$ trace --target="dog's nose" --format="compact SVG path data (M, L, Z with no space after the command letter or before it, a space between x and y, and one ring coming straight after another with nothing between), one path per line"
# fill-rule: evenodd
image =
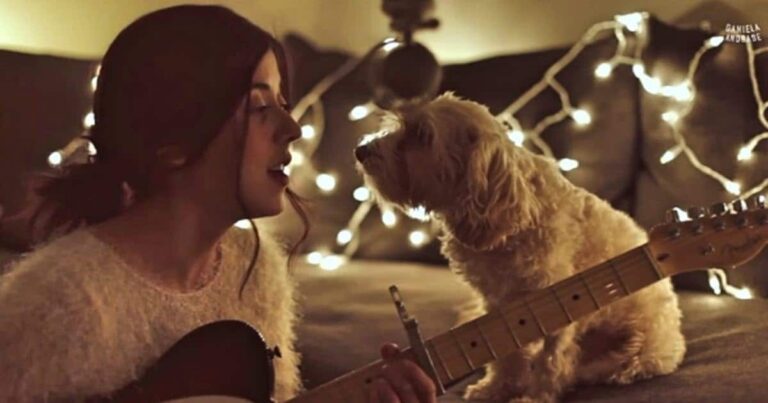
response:
M364 162L364 161L371 153L370 148L366 145L361 145L357 147L356 147L354 152L356 159L360 162Z

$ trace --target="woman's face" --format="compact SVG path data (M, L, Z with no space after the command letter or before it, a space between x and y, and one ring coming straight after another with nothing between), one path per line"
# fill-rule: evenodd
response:
M248 131L245 138L241 168L240 193L248 214L253 217L268 216L280 213L283 208L283 195L288 185L288 177L285 172L285 168L290 162L289 144L300 137L300 128L287 111L286 101L280 91L281 77L276 58L272 51L268 51L263 58L253 74L249 99L242 107L249 109L243 111L248 120Z

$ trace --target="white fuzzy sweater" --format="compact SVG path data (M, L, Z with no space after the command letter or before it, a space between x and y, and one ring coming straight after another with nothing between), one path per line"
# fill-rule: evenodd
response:
M222 244L222 264L216 277L202 289L191 293L173 293L157 288L132 271L113 249L84 228L55 240L20 259L8 272L0 277L0 402L75 400L116 390L136 379L173 344L190 331L204 324L223 319L242 320L260 331L270 346L279 345L284 357L275 360L277 378L276 397L279 402L294 395L300 387L297 365L299 359L293 348L295 309L293 282L288 274L282 247L262 232L259 257L240 301L238 291L253 251L253 236L250 230L229 230Z

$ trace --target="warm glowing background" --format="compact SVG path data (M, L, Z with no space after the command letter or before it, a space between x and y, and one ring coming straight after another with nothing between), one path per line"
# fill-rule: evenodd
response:
M728 22L729 9L734 9L763 22L768 14L768 4L763 0L723 0L712 2L697 0L642 0L626 1L604 0L437 0L437 14L443 25L437 32L419 34L422 41L434 51L442 62L466 61L498 54L508 54L565 45L576 41L586 28L597 22L611 19L613 15L642 10L649 11L664 21L700 21L697 10L708 9L707 17L714 27ZM30 53L44 53L97 59L121 29L139 16L153 10L181 3L206 4L212 1L142 0L0 0L0 48L19 50ZM288 31L297 31L324 47L334 47L360 54L388 33L388 20L380 10L381 0L222 0L214 3L225 5L280 36Z

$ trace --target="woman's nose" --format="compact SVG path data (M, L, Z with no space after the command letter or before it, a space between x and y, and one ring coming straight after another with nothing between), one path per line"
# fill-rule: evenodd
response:
M286 118L285 122L282 126L281 130L279 131L281 140L288 144L301 138L301 128L291 117Z

